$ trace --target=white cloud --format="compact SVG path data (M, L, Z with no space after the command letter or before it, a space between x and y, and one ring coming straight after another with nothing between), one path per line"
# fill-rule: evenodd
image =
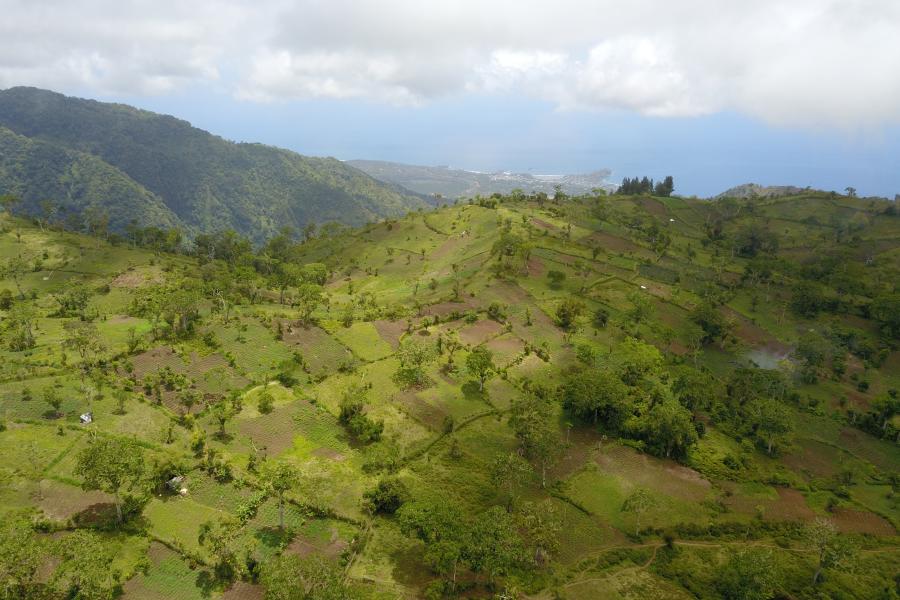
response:
M659 117L700 115L725 110L737 111L779 124L855 128L900 121L900 3L893 0L632 0L626 4L617 0L456 0L449 2L410 0L197 0L38 2L31 0L0 0L0 87L23 84L135 94L166 93L192 83L217 83L231 88L237 97L251 101L273 101L303 98L360 98L403 105L421 104L443 97L471 93L516 93L546 99L567 110L625 109Z

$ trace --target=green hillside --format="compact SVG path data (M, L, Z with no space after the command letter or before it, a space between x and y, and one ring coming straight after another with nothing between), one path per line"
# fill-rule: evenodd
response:
M177 217L179 225L191 232L233 229L260 242L287 225L301 230L305 224L336 221L354 226L427 205L423 199L406 190L383 183L335 159L306 157L289 151L258 144L235 144L196 128L182 120L122 105L73 98L34 88L12 88L0 92L0 125L22 136L42 142L38 147L49 153L51 145L59 155L95 156L94 167L80 173L83 191L71 198L70 205L116 204L110 215L112 229L122 230L132 217L143 226L161 224L156 208L129 213L121 204L145 202L154 196ZM40 163L41 171L29 167L33 164L4 157L4 163L11 162L0 182L0 192L21 189L28 214L37 214L47 183L71 178L68 158ZM108 184L99 160L107 163L106 170L123 174L132 181ZM25 162L32 151L17 150Z
M277 236L258 250L233 235L201 235L192 254L170 254L105 242L1 215L0 277L0 569L13 596L88 589L129 598L281 598L278 590L317 582L307 598L896 598L900 564L898 488L900 460L900 223L893 203L810 192L801 196L707 202L678 198L584 196L554 202L533 196L493 197L342 231L328 230L306 241Z

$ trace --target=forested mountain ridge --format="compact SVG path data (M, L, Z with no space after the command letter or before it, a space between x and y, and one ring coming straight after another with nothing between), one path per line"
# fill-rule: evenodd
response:
M135 183L120 191L122 199L131 202L146 201L152 195L159 199L189 232L206 232L233 229L260 242L286 225L299 230L306 224L333 221L356 225L426 206L424 199L406 190L383 183L335 159L307 157L289 151L259 144L233 143L196 128L182 120L126 106L73 98L34 88L12 88L0 92L0 125L22 136L71 151L92 155L126 175ZM23 189L24 209L37 215L40 200L64 200L42 197L48 180L66 179L67 170L50 165L40 175L23 168L0 180L0 190ZM81 202L112 205L118 203L91 181L83 194L67 198L72 209ZM132 215L143 225L152 225L161 218L156 211L138 211ZM130 219L126 211L110 213L111 227L121 230Z
M176 255L154 240L87 237L0 212L0 550L0 571L13 598L73 597L88 588L101 597L211 599L292 597L314 585L316 599L517 598L584 600L611 596L625 600L894 598L900 563L900 223L895 203L806 191L787 198L703 200L602 193L549 200L542 194L487 197L351 229L327 227L302 237L283 232L257 248L233 232L202 234Z

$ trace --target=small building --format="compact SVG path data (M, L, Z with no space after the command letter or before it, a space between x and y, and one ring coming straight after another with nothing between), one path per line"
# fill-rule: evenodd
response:
M93 422L93 417L92 412L87 412L81 415L80 416L80 423L83 424L89 424Z

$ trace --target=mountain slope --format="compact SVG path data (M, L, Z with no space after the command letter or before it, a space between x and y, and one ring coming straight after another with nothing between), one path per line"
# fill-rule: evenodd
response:
M30 88L14 88L0 92L0 124L20 135L95 156L111 165L157 196L187 227L199 230L234 229L256 240L264 239L286 225L298 228L308 223L337 220L351 225L387 216L394 216L426 204L420 197L394 186L386 185L340 161L329 158L313 158L259 144L233 143L194 127L184 121L127 106L67 97L53 92ZM40 184L35 179L26 182L28 186ZM9 182L0 180L0 186L9 187Z
M380 180L397 184L421 194L433 195L437 194L451 199L481 195L487 196L496 193L507 194L518 188L527 193L542 192L553 195L555 185L561 185L565 193L572 195L589 193L595 188L602 188L612 192L616 187L607 180L611 173L607 168L585 174L555 175L534 175L527 173L514 173L508 172L486 173L454 169L444 166L423 166L372 160L351 160L349 164Z
M58 209L58 218L65 219L71 215L78 215L86 209L97 209L108 213L113 228L121 228L133 218L144 225L170 228L182 225L181 221L159 198L116 168L89 154L68 150L52 144L18 135L0 126L0 180L5 193L12 193L21 199L25 211L31 214L40 214L42 201L52 198Z

